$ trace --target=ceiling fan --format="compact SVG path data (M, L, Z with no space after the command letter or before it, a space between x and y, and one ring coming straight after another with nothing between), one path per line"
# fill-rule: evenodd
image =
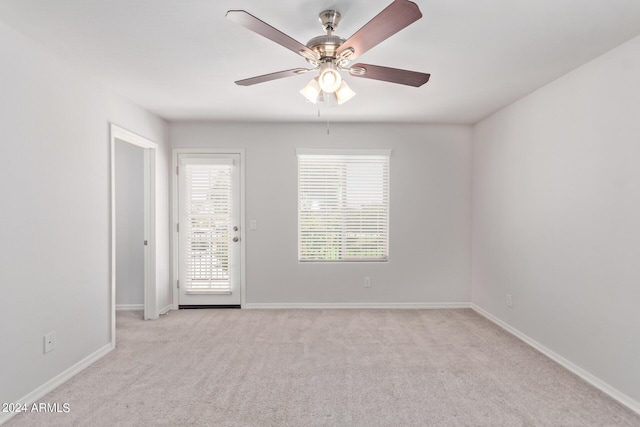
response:
M389 82L416 87L421 86L429 80L430 74L381 66L359 63L349 66L350 62L393 35L422 17L419 7L413 2L406 0L395 0L349 38L344 39L334 33L341 19L340 13L335 10L326 10L320 13L319 19L326 34L315 37L308 41L306 46L243 10L229 10L226 15L228 19L283 46L306 59L313 68L296 68L235 81L237 85L247 86L319 70L319 74L310 81L300 92L313 103L322 102L327 106L341 104L352 98L355 94L341 77L340 71L348 71L351 76Z

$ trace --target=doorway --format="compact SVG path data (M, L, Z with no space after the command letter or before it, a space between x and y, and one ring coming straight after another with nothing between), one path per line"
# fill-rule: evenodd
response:
M159 316L156 299L155 265L156 261L155 226L155 177L157 144L118 126L112 124L110 128L111 132L111 336L112 347L115 347L115 325L116 307L127 309L142 309L144 319L157 319ZM118 221L126 216L130 216L126 222ZM118 279L124 280L124 283L118 284ZM127 178L131 180L130 185L126 182ZM130 204L127 209L123 204Z
M174 199L176 226L174 242L176 287L175 291L178 308L198 308L219 307L240 308L244 299L243 273L244 241L242 198L242 152L213 152L175 152L174 158L176 174Z
M144 232L144 160L145 148L116 139L114 160L115 166L115 190L116 198L115 202L116 246L116 312L124 311L143 312L144 308L145 252L143 243L145 239Z

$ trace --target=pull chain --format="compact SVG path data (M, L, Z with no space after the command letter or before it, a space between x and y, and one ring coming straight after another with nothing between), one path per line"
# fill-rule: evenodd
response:
M328 117L327 116L326 125L326 129L327 135L330 135L330 121ZM318 107L318 118L320 118L321 117L320 110Z

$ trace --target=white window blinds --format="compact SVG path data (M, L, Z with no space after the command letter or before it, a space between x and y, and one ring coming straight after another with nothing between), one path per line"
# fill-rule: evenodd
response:
M212 161L207 159L200 164L188 164L184 165L186 184L186 239L186 288L188 293L230 293L229 261L231 214L232 207L231 178L232 164L206 164Z
M389 162L390 152L386 150L340 150L298 150L298 248L300 261L387 261L388 255L389 191Z

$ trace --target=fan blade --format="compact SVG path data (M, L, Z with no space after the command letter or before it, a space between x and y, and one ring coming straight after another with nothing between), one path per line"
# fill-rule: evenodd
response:
M430 77L430 74L423 73L406 70L367 64L358 63L353 65L349 70L351 75L355 77L359 77L384 81L416 87L420 87L428 81Z
M348 56L348 60L353 60L372 48L422 17L419 7L413 2L405 0L396 0L361 28L341 45L336 52L339 57L346 49L353 49L354 53Z
M238 85L244 86L248 86L282 78L289 77L306 73L316 69L295 68L297 69L293 69L281 71L254 77L241 80L234 82Z
M226 15L226 18L264 37L273 41L303 57L318 60L319 54L287 35L264 22L254 16L243 10L229 10Z

